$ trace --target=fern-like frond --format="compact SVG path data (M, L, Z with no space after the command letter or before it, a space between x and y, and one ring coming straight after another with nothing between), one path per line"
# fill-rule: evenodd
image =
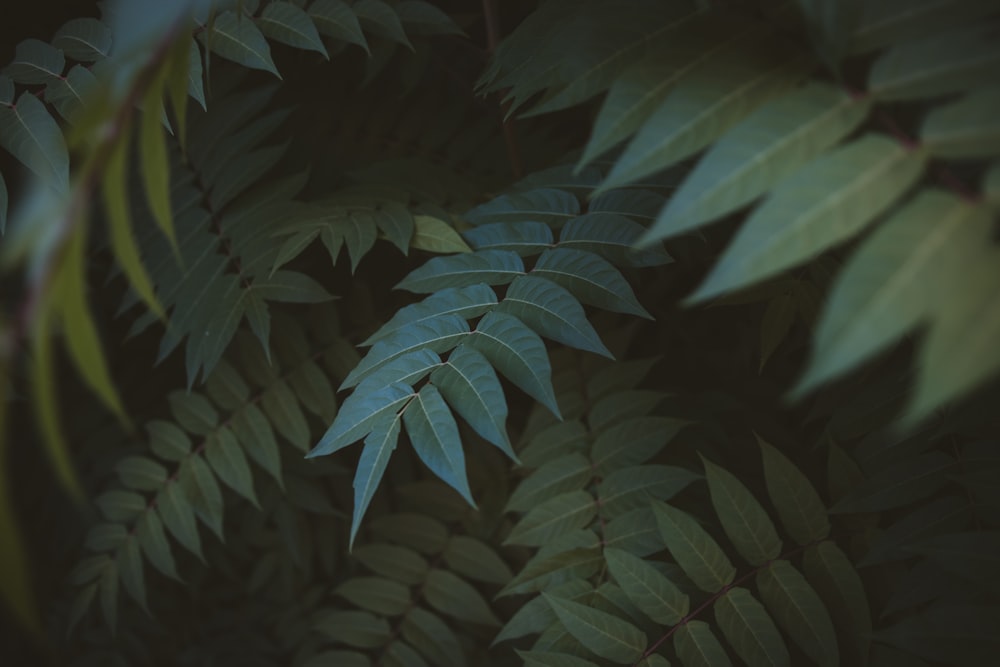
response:
M753 206L748 218L690 301L711 299L752 286L842 245L896 206L900 225L931 215L930 199L910 196L917 186L942 187L958 198L979 202L985 198L978 183L988 160L995 157L995 102L989 74L1000 56L994 35L997 16L981 2L956 2L868 7L859 3L788 2L732 22L739 10L691 15L692 29L662 53L643 59L635 34L581 31L573 41L556 39L529 57L528 35L554 23L545 17L559 3L547 3L513 34L484 78L521 101L546 90L535 111L544 113L584 99L562 94L587 84L560 78L560 63L587 62L584 53L617 53L593 74L608 91L577 169L593 164L599 154L632 137L600 182L597 193L654 175L707 148L692 171L680 175L677 192L670 196L641 242L672 238ZM817 337L812 365L799 387L810 389L852 369L920 322L932 328L922 349L922 379L906 417L919 420L947 401L965 395L996 372L996 361L970 332L994 329L988 316L973 327L965 313L995 311L977 290L963 287L961 304L945 296L928 301L928 313L903 317L825 312L820 319L840 318L866 333L836 351ZM967 279L968 272L955 273L943 247L926 257L941 273L913 281L925 296L930 287ZM644 35L679 29L670 17L649 17L638 11L630 15L645 18ZM602 19L601 9L585 7L574 21L581 26ZM857 299L857 282L846 271L836 289ZM947 361L967 349L980 367ZM995 258L969 259L985 277ZM801 48L807 42L820 60L811 64ZM973 243L985 249L991 246L984 232ZM871 261L864 241L857 262ZM982 215L996 219L989 206L977 206ZM862 62L855 54L874 52L871 62ZM921 310L904 300L901 307ZM891 270L906 270L896 261Z
M354 534L404 426L417 453L427 465L472 502L465 477L462 443L452 410L461 415L478 434L515 458L506 433L507 402L495 371L556 412L547 354L540 336L574 348L611 356L588 320L580 302L647 316L617 266L641 266L669 262L668 255L651 249L633 258L630 247L644 228L625 217L608 214L579 215L581 203L569 192L552 189L540 192L541 200L513 194L482 206L463 217L482 223L466 235L473 252L434 258L405 277L396 287L430 295L423 302L407 307L368 340L374 346L347 378L341 388L355 388L340 414L309 456L329 455L366 437L356 485ZM549 227L538 222L539 205L554 211ZM497 214L506 222L490 222ZM551 228L560 228L558 242Z
M114 468L121 484L94 499L104 521L92 527L85 543L94 554L83 560L71 576L71 582L80 587L71 625L85 612L96 595L106 619L113 628L117 621L119 580L131 598L147 608L145 561L170 578L181 579L168 535L204 561L204 551L199 522L224 542L224 485L259 508L258 484L249 462L253 461L283 489L286 485L278 436L301 452L307 449L313 434L307 413L328 421L337 411L331 378L343 371L354 351L336 332L336 323L328 309L315 311L316 321L322 323L310 338L290 317L275 317L276 353L269 361L247 331L242 333L227 360L220 360L206 380L205 393L176 391L169 395L170 419L153 419L144 426L148 440L142 453L121 458Z

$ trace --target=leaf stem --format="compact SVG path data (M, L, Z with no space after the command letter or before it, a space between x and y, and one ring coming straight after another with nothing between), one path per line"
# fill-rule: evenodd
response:
M724 595L751 577L770 566L774 562L780 560L787 560L797 555L807 549L829 539L830 538L822 538L797 547L780 555L776 558L768 561L754 568L713 594L693 611L689 613L673 626L662 636L645 650L633 667L639 667L642 661L649 657L664 643L671 638L675 631L697 617L702 612L713 604Z

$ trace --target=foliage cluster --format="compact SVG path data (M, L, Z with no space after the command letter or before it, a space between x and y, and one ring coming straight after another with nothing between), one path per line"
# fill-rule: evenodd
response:
M994 662L1000 633L1000 452L998 448L1000 131L1000 12L991 0L522 0L193 0L176 3L122 0L66 21L49 41L25 38L0 74L0 261L7 277L0 323L0 597L4 605L4 660L66 665L537 666L985 665Z

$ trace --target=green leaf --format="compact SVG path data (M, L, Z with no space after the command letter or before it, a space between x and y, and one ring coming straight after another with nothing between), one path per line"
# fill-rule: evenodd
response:
M608 13L607 20L601 24L601 38L589 41L585 59L562 59L560 63L561 77L567 85L544 99L526 115L534 115L566 108L578 104L607 89L615 81L620 70L662 43L676 41L678 35L696 25L700 16L690 4L665 5L654 3L633 3L627 13Z
M870 134L816 160L779 184L768 198L746 221L708 277L690 298L688 302L704 300L760 281L803 262L836 244L848 240L902 196L922 174L927 156L922 150L911 150L882 135Z
M447 527L440 521L425 515L408 512L403 512L395 514L384 515L373 520L371 526L374 535L396 543L411 547L424 554L437 554L445 548L449 535Z
M727 557L712 537L689 514L663 503L654 503L652 506L661 536L674 559L696 586L709 593L716 593L733 581L736 571Z
M403 420L412 444L419 457L431 471L457 491L474 507L476 506L470 491L465 466L465 460L457 425L447 405L435 385L425 385L407 406L403 414Z
M455 535L450 539L442 557L450 569L467 578L488 583L504 585L512 578L512 574L507 564L490 545L475 538L463 535Z
M9 78L2 74L0 74L0 103L4 104L4 105L12 103L15 95L15 87L13 83Z
M402 308L386 323L364 341L362 345L370 345L398 331L404 327L434 319L438 317L453 314L466 319L472 319L489 311L497 302L496 294L489 286L480 283L461 287L445 288L432 294L421 301Z
M922 505L893 523L873 539L864 557L858 561L858 567L864 567L894 561L902 560L911 557L910 547L928 536L957 529L968 528L971 511L965 500L954 496L948 496L934 500Z
M267 4L256 22L264 34L274 40L288 45L318 52L329 60L329 56L322 42L316 27L304 10L290 2L279 1Z
M485 357L473 347L461 345L450 354L445 363L431 373L430 380L457 413L483 438L500 449L514 461L519 461L510 444L506 429L507 405L503 390L493 368Z
M463 343L480 351L495 368L526 393L544 405L556 416L560 414L557 406L551 379L551 368L544 344L538 335L517 318L500 312L491 311L480 320L474 332Z
M189 54L188 91L191 97L195 99L201 106L203 110L207 109L204 91L204 79L202 69L202 58L200 49L196 40L192 39L190 43Z
M787 666L791 664L789 655L782 638L770 617L762 606L746 588L735 587L729 590L717 600L714 606L716 618L726 637L737 653L750 667Z
M504 640L513 639L530 634L536 634L549 627L557 618L550 605L540 596L536 596L522 605L511 617L498 634L490 646L494 646ZM578 579L572 579L566 582L549 587L546 591L550 596L573 600L591 596L594 587L588 582Z
M639 417L648 415L670 395L662 392L646 390L626 390L613 393L593 402L587 418L590 428L595 434L599 433L616 424L634 417Z
M44 84L54 79L60 78L65 68L65 57L61 51L45 42L35 39L26 39L16 46L14 58L3 71L5 75L14 81L21 84Z
M130 489L141 491L154 491L159 489L167 479L167 471L165 467L150 459L139 456L129 456L120 460L114 467L124 485Z
M124 138L117 143L108 160L101 178L101 184L104 204L112 246L115 256L129 280L132 287L154 313L161 318L165 317L164 309L155 296L153 285L140 256L134 235L129 211L128 186L126 175L126 163L128 151L128 140Z
M863 664L868 655L872 625L871 613L865 586L846 554L832 541L824 541L805 550L803 561L803 566L808 579L828 607L839 629L849 640L846 646L842 646L843 660L856 664Z
M429 293L451 287L463 287L483 283L494 285L507 284L525 273L523 262L516 253L509 251L486 250L473 253L468 253L432 258L423 265L411 272L393 288L419 293Z
M833 68L837 69L839 62L845 54L862 14L865 4L860 0L797 0L802 11L806 26L815 48Z
M650 505L632 510L614 519L607 523L604 532L605 546L619 548L640 557L645 557L663 550L665 546L654 515Z
M614 357L601 341L598 335L588 321L581 305L566 289L549 280L532 276L519 276L511 284L496 310L516 317L540 334L550 339L579 349L596 353L613 359Z
M209 401L202 395L195 393L186 393L182 391L171 391L168 396L171 412L179 425L188 432L198 435L205 435L211 432L217 425L219 421L218 413Z
M381 0L359 0L351 7L362 26L375 34L405 46L412 51L413 47L408 39L398 16L393 8Z
M948 483L947 472L956 465L955 459L940 451L931 451L898 463L868 478L830 509L830 513L849 513L876 512L899 507L929 496Z
M393 202L386 202L375 214L375 221L377 226L404 255L408 254L410 242L414 234L415 226L413 217L407 208L401 204Z
M335 420L316 446L307 454L307 458L331 454L357 441L372 431L383 417L397 413L416 395L409 386L397 383L368 392L355 392L345 400Z
M813 354L805 374L793 392L801 395L822 383L842 374L897 339L927 316L929 303L955 298L951 291L944 291L938 298L928 298L928 290L934 290L937 282L915 281L911 276L957 273L963 272L976 248L983 242L972 230L989 224L987 211L944 191L927 189L920 192L883 224L851 258L837 277L817 328Z
M261 299L290 303L318 303L332 299L330 294L316 281L303 273L294 271L278 270L269 276L257 278L252 285L253 289Z
M823 603L803 575L786 560L776 560L757 572L756 578L758 589L764 603L784 629L811 659L819 665L835 666L840 664L837 639L832 622Z
M182 465L178 475L178 482L198 518L216 534L220 541L224 540L223 531L223 523L224 511L222 493L217 481L207 464L201 457L193 456Z
M480 593L470 584L448 571L439 569L431 569L426 579L423 589L424 597L431 607L458 620L496 627L502 625Z
M697 620L692 620L678 628L674 635L674 647L682 663L687 667L731 667L731 662L723 647L713 633L708 623Z
M596 254L568 248L557 248L543 252L529 275L547 279L565 288L582 303L599 307L610 311L635 315L649 319L654 319L640 304L628 283L618 270L608 262Z
M429 215L413 215L415 230L410 244L412 248L438 253L464 253L471 252L471 249L451 225L444 221Z
M411 604L410 592L407 586L398 582L382 577L359 576L349 579L341 584L334 590L334 594L340 596L360 608L385 616L396 616L404 613Z
M552 188L539 188L528 191L503 195L466 212L463 218L469 223L476 226L492 223L509 222L534 221L557 227L580 214L580 204L575 196L563 190Z
M391 635L389 622L385 619L363 611L331 611L322 611L313 625L313 629L327 638L356 648L378 648L384 645L389 639ZM339 667L339 663L332 667Z
M986 89L972 92L962 99L949 105L935 108L925 117L920 130L921 143L932 156L947 158L973 158L990 157L1000 154L1000 123L995 112L1000 106L1000 89Z
M658 453L676 434L687 422L665 417L638 417L613 426L602 432L594 442L591 451L591 461L599 474L606 475L615 470L644 463Z
M413 33L423 35L465 35L462 30L445 12L431 4L422 0L404 0L395 6L396 12L403 24Z
M247 404L231 418L230 426L238 441L254 461L272 476L282 489L284 487L280 452L271 423L259 408L252 404Z
M610 190L609 191L596 196L589 202L588 212L592 213L597 212L613 213L640 220L644 225L652 221L663 207L668 198L649 190L634 188Z
M535 255L551 247L554 241L551 228L546 224L535 221L514 221L508 222L485 224L462 233L464 238L476 251L489 250L499 250L515 252L522 257Z
M459 640L451 629L438 616L416 606L407 614L402 623L401 630L402 636L428 659L432 665L438 665L442 667L462 667L465 663L465 658Z
M581 452L586 450L588 432L582 423L577 420L558 422L544 428L532 436L527 445L519 453L523 465L529 468L537 468L562 455L574 452Z
M349 547L352 546L363 517L382 478L389 460L397 444L401 423L399 415L390 415L379 420L365 439L365 445L358 462L353 484L354 490L354 509L352 520Z
M206 439L205 450L205 457L214 472L225 483L256 506L260 507L254 490L252 473L244 453L232 430L228 428L220 428Z
M130 536L125 526L120 523L102 523L93 526L88 530L84 543L87 549L91 551L100 552L109 551L119 548Z
M505 507L505 511L527 512L542 502L568 491L580 490L595 476L589 459L580 453L572 453L549 461L534 471L531 475L521 482L511 495Z
M943 258L933 264L933 272L928 276L937 290L924 294L932 311L933 325L921 350L919 383L904 418L908 423L923 417L943 403L963 395L993 377L1000 368L1000 355L991 343L1000 329L1000 320L998 316L996 284L1000 276L999 254L991 240L995 223L981 205L971 219L966 218L955 240L956 256Z
M176 580L179 580L172 552L164 530L160 515L156 510L151 510L144 513L136 524L135 537L146 556L155 567L165 575Z
M619 214L604 212L594 212L577 217L566 224L560 232L559 247L592 252L602 256L616 266L637 267L659 266L673 262L672 258L659 246L636 250L634 247L646 231L643 226L627 217Z
M697 474L683 468L663 465L648 464L617 469L606 475L597 487L597 496L600 500L600 514L606 519L612 519L636 508L648 506L650 499L668 500L688 486L692 482L700 478Z
M425 660L413 648L399 640L395 640L385 650L385 657L384 664L388 667L429 667Z
M578 165L586 165L637 131L657 109L675 83L704 60L706 55L718 48L716 44L725 43L733 34L738 22L726 20L720 12L719 16L686 23L681 30L675 30L642 59L630 65L614 80L595 120L590 138Z
M141 114L139 131L141 166L143 181L149 207L157 224L176 248L177 242L173 221L170 198L170 166L164 134L159 112L162 108L165 80L163 75L159 75L146 91L142 101L145 112Z
M126 591L140 606L145 611L149 613L146 596L143 561L138 541L134 539L128 539L117 552L116 562L120 579Z
M601 185L601 191L620 186L664 169L708 146L732 126L770 97L794 85L802 74L802 55L777 46L774 41L763 43L760 36L754 36L746 46L739 44L710 56L677 83L661 104L644 123Z
M369 48L358 19L347 4L341 0L316 0L308 6L308 12L320 32L337 40L359 45L370 54Z
M437 354L426 348L419 348L396 357L365 378L358 386L356 391L363 393L392 384L399 383L412 386L442 364L441 358Z
M100 85L97 79L88 69L81 65L75 65L69 71L65 77L50 81L45 87L45 100L54 106L62 117L72 124L83 118L82 114Z
M597 508L593 498L588 492L578 490L560 494L539 504L532 509L513 527L503 544L515 544L529 546L541 546L566 533L587 526L596 515Z
M102 60L109 55L112 44L112 37L110 29L103 23L90 17L73 19L62 25L53 37L52 46L62 51L70 58L82 62L92 62Z
M101 346L96 324L87 304L87 277L85 228L79 226L68 240L60 266L53 280L55 284L52 288L57 299L65 335L64 340L73 361L86 382L110 410L127 422L126 412L116 389Z
M992 12L996 8L991 0L894 0L884 0L876 3L865 3L861 19L853 35L852 50L857 53L869 52L879 47L901 43L907 40L961 24Z
M250 17L231 11L226 11L215 16L208 30L202 33L200 37L205 46L218 55L250 68L267 71L281 78L272 60L268 43Z
M62 132L41 101L30 92L24 92L13 105L0 105L0 145L56 191L66 191L69 183L69 155Z
M680 591L674 584L651 565L631 554L620 549L606 548L604 553L610 572L631 602L654 621L661 625L673 626L680 622L689 612L689 598Z
M52 339L49 335L49 329L52 325L52 304L53 298L43 299L37 313L31 340L33 359L31 366L31 393L35 408L36 422L40 429L46 449L60 483L75 499L82 502L84 496L69 454L68 444L60 426L57 391L55 384L53 350ZM7 401L7 389L5 385L2 398Z
M763 459L766 486L770 497L788 534L801 546L827 537L831 531L825 505L808 479L794 464L777 449L757 436L757 440L760 447Z
M937 31L925 37L896 44L876 60L869 73L868 89L878 100L902 100L926 98L974 88L981 85L989 85L995 81L994 73L1000 64L1000 46L992 35L993 26L988 22L974 22L973 24L942 32Z
M577 530L569 532L554 540L541 549L503 589L498 596L529 593L549 590L555 581L577 580L581 577L590 577L604 567L604 560L596 534L591 530Z
M780 554L782 545L774 526L766 512L750 491L732 474L702 457L706 472L706 477L713 506L718 514L723 529L742 557L753 566L759 566L775 558Z
M613 393L633 389L646 378L662 357L653 357L619 361L613 364L609 364L591 374L586 386L586 393L595 402Z
M684 233L734 211L747 204L843 139L867 116L871 105L869 100L854 98L840 88L826 83L813 82L767 102L712 145L667 204L642 241L656 240Z
M439 354L446 352L468 337L470 332L468 323L456 314L446 314L437 318L411 323L380 340L373 346L359 364L350 373L340 386L341 390L358 384L387 364L404 355L420 349L426 349Z
M157 510L170 533L186 548L203 560L200 538L195 520L193 508L184 493L179 483L170 483L156 496Z
M573 601L562 599L543 593L544 597L569 633L592 652L617 664L630 664L639 659L646 647L647 641L645 634L631 624L612 615Z
M409 548L381 543L365 544L353 552L353 556L374 572L408 585L416 585L423 582L428 572L428 562L416 552Z
M367 211L357 211L350 213L347 217L340 220L341 226L340 232L343 236L351 261L351 270L353 275L361 260L373 247L377 237L377 227L375 223L375 217Z

